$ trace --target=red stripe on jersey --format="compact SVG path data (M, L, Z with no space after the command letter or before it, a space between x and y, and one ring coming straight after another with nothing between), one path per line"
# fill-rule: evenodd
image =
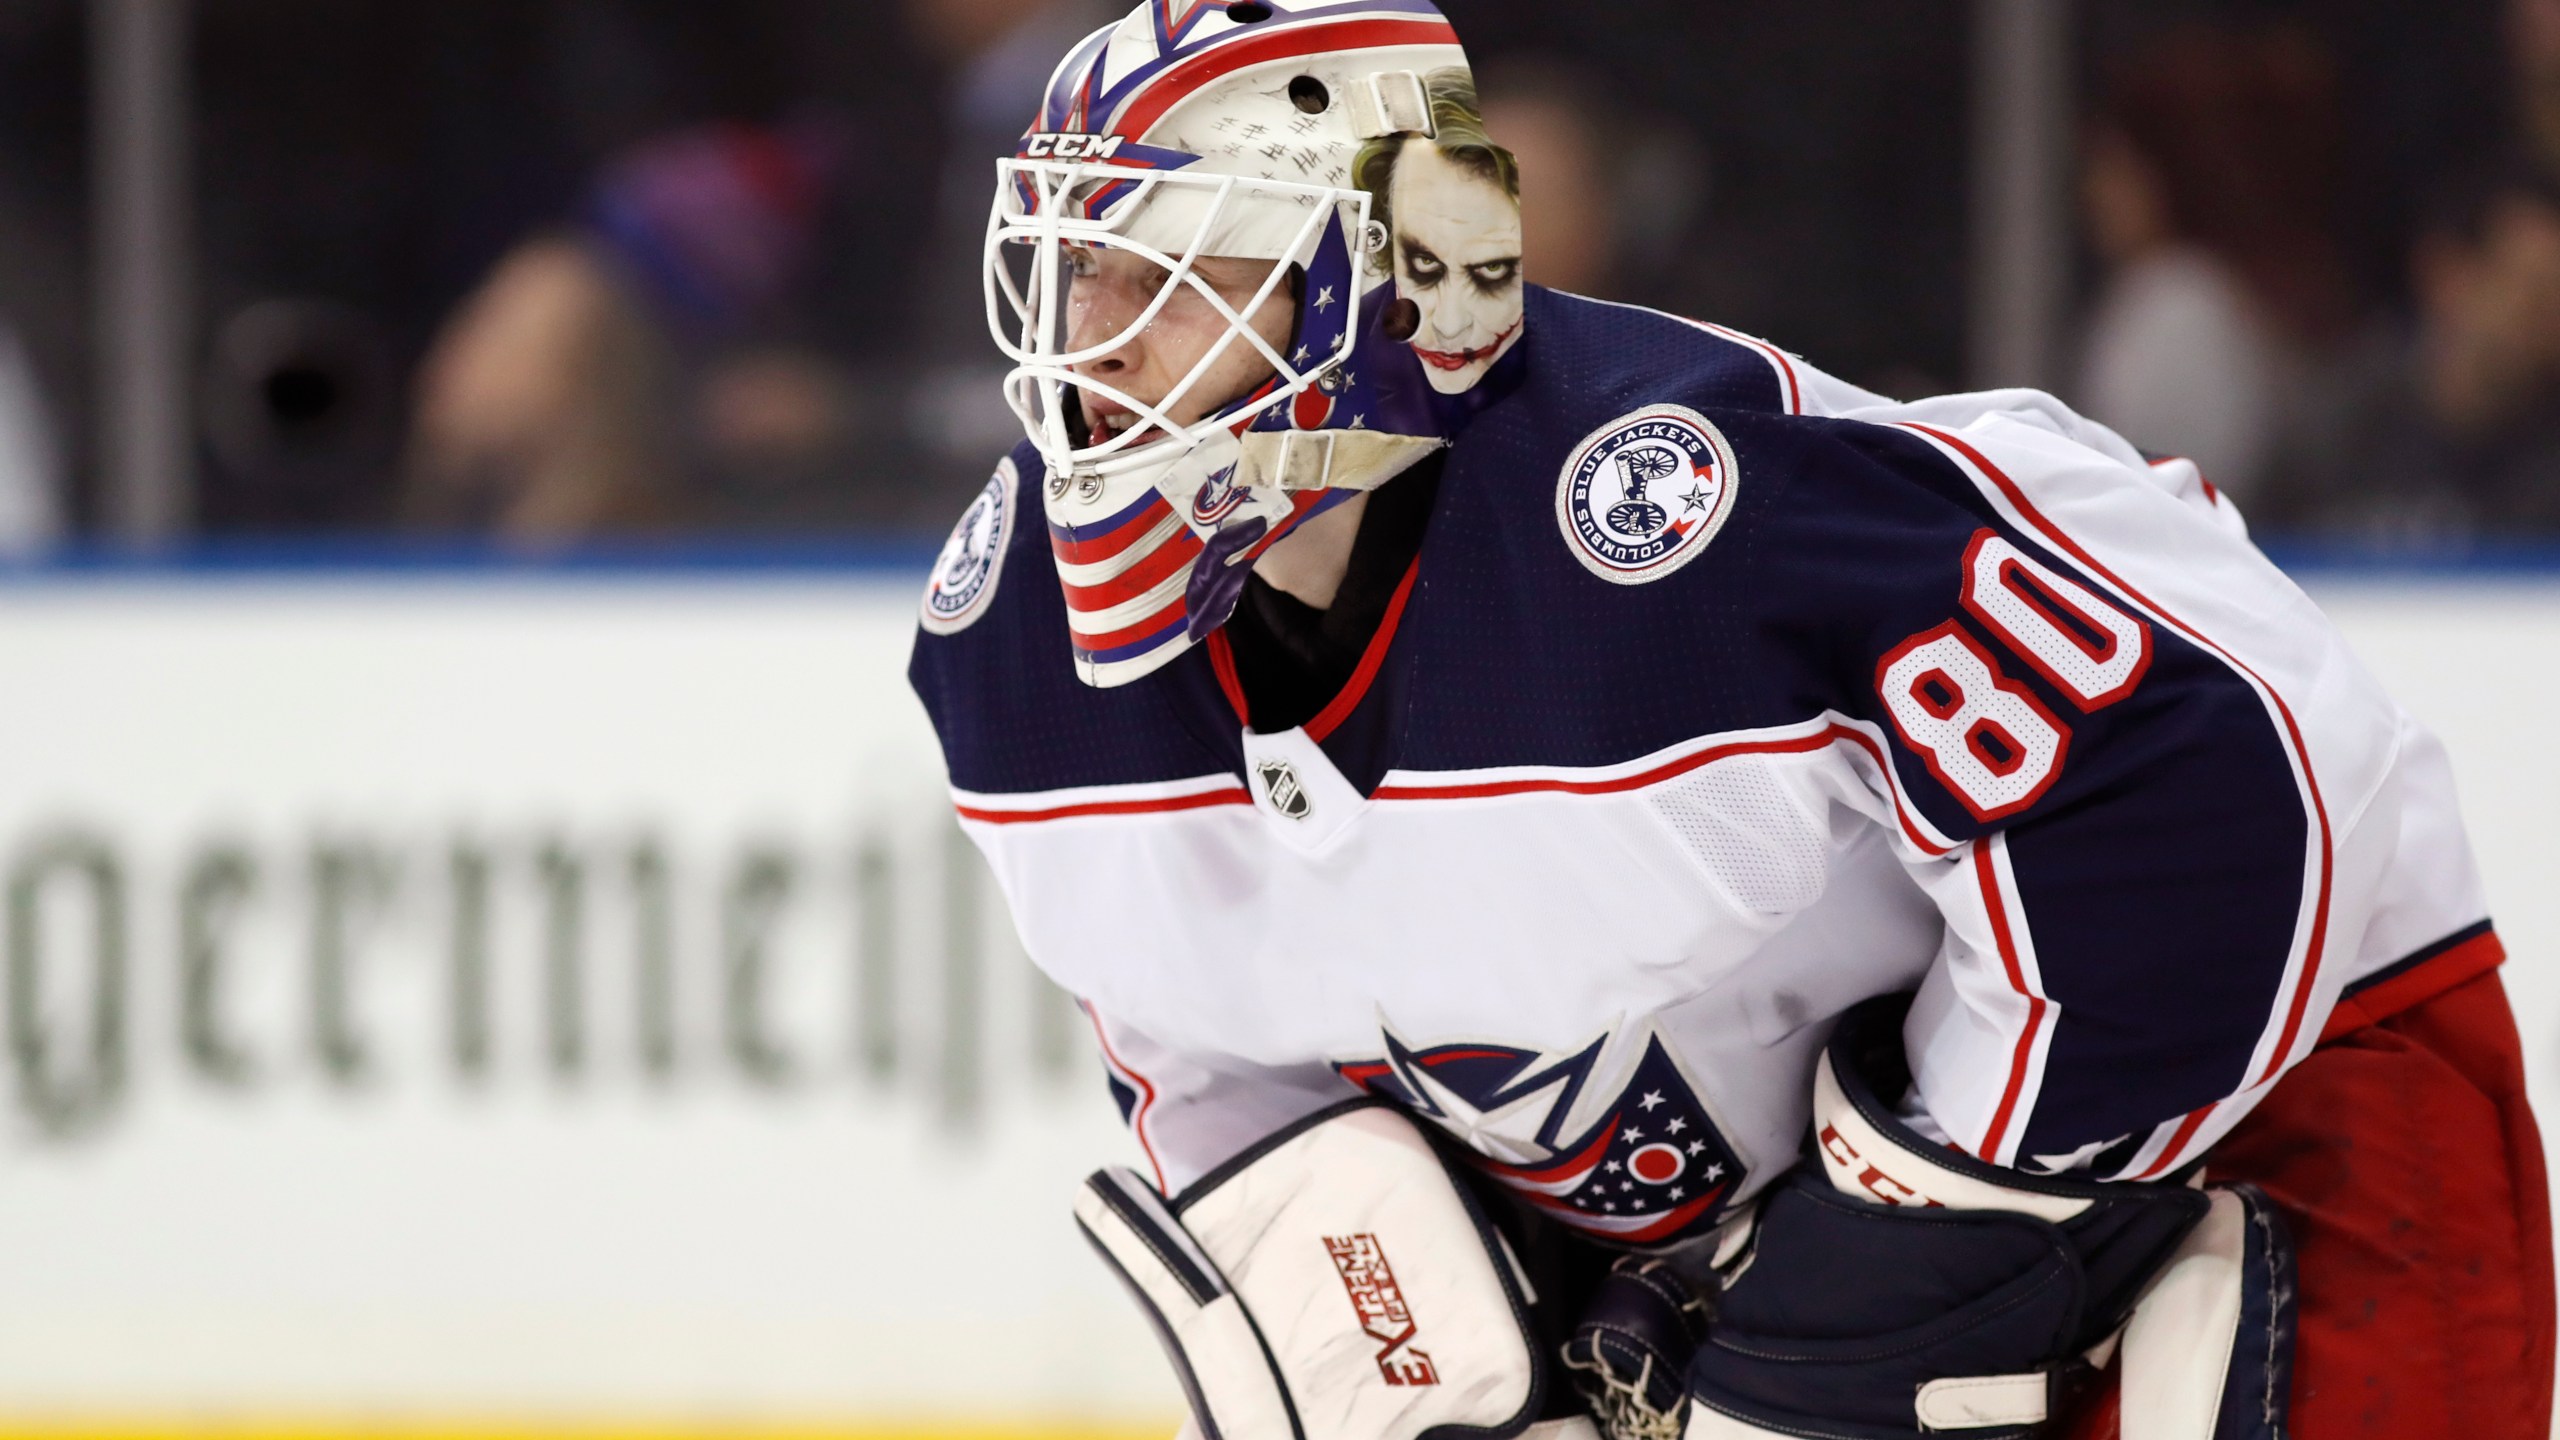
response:
M2033 1053L2049 1003L2028 986L1998 883L1995 865L1986 841L1978 843L1972 857L1998 952L2010 986L2028 1002L2028 1017L2015 1046L2008 1081L1978 1153L1984 1161L1999 1164L1999 1151L2032 1067Z
M1760 350L1779 373L1785 389L1788 413L1798 415L1803 414L1801 386L1792 359L1776 346L1752 336L1708 322L1691 321L1697 325L1731 342Z
M2319 832L2319 874L2312 926L2301 973L2295 985L2276 1047L2266 1067L2251 1084L2263 1084L2280 1070L2299 1035L2323 958L2334 877L2334 836L2308 748L2296 718L2282 696L2255 671L2104 566L2035 507L2021 487L1978 450L1951 433L1930 425L1912 424L1906 427L1938 441L1967 458L2051 544L2163 619L2192 642L2213 652L2236 670L2247 676L2275 707L2301 770Z
M2500 966L2507 957L2501 941L2494 933L2482 933L2451 947L2396 976L2342 999L2330 1015L2320 1040L2324 1044L2409 1010Z
M1251 65L1327 53L1399 45L1458 45L1456 30L1444 20L1416 16L1324 21L1269 32L1249 40L1220 44L1154 78L1123 103L1108 129L1138 142L1163 115L1208 82Z
M1221 627L1209 636L1207 644L1213 672L1221 689L1235 713L1240 724L1250 724L1249 706L1238 675L1231 644L1225 629Z
M1922 851L1933 856L1948 854L1953 847L1928 840L1911 820L1895 784L1889 760L1874 739L1848 726L1835 724L1807 736L1761 741L1745 741L1716 746L1630 777L1585 781L1545 778L1442 785L1413 784L1382 786L1372 798L1383 801L1428 801L1494 798L1533 793L1592 795L1621 793L1661 783L1722 759L1745 754L1812 753L1844 742L1859 747L1881 768L1904 834Z
M1351 714L1366 695L1382 667L1418 577L1418 556L1408 567L1354 673L1342 691L1304 728L1310 739L1319 743L1330 737Z
M1251 804L1250 794L1240 787L1230 790L1225 789L1189 795L1120 801L1095 801L1029 811L994 810L964 805L954 806L962 818L992 825L1037 823L1078 818L1180 812L1222 806Z
M1145 1124L1157 1099L1157 1090L1141 1073L1121 1059L1112 1046L1097 1011L1089 1004L1082 1004L1104 1056L1110 1067L1130 1080L1139 1092L1139 1098L1130 1115L1131 1130L1154 1171L1159 1195L1170 1195L1162 1165L1146 1133Z
M2191 1112L2183 1118L2158 1157L2139 1174L2132 1178L2138 1180L2152 1179L2171 1168L2181 1152L2201 1127L2205 1120L2221 1102L2215 1101Z

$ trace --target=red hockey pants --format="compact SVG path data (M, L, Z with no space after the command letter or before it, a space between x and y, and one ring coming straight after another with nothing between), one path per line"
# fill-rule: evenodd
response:
M2554 1278L2547 1182L2536 1124L2526 1101L2520 1039L2502 987L2493 971L2327 1042L2299 1065L2207 1159L2211 1178L2254 1182L2284 1211L2297 1247L2300 1305L2290 1433L2302 1440L2427 1440L2548 1440L2552 1433Z
M2554 1275L2547 1183L2537 1127L2526 1101L2519 1034L2493 966L2496 940L2484 935L2485 951L2444 956L2406 978L2420 994L2453 977L2461 982L2399 1009L2381 994L2345 1005L2326 1038L2207 1159L2208 1177L2257 1184L2286 1215L2297 1250L2299 1305L2289 1437L2304 1440L2551 1440L2554 1361ZM2114 1438L2112 1395L2072 1426L2075 1436Z

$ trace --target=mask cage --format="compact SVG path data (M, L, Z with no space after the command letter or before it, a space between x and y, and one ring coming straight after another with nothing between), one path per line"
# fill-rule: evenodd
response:
M1316 262L1320 250L1368 233L1370 199L1364 192L1252 178L1141 169L1105 163L1003 160L983 257L988 320L995 342L1015 367L1005 378L1005 397L1054 474L1114 475L1163 463L1166 451L1185 452L1221 428L1235 431L1313 386L1320 375L1348 360L1359 336L1357 323L1346 323L1324 353L1283 354L1246 321ZM1071 368L1103 358L1144 333L1178 294L1186 290L1208 304L1227 329L1159 401L1150 404ZM1160 268L1166 277L1145 307L1111 338L1070 351L1067 315L1075 250L1085 247L1126 251ZM1278 380L1187 426L1170 417L1239 340L1257 352ZM1211 256L1274 260L1272 272L1242 308L1230 304L1194 267ZM1071 391L1087 392L1123 407L1138 418L1122 433L1096 445L1070 421ZM1356 317L1369 282L1365 265L1347 265L1347 317ZM1308 330L1303 302L1295 332Z

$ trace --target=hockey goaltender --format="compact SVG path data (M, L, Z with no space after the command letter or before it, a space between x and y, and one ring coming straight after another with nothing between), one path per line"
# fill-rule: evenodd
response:
M989 308L1027 436L960 521L927 588L911 677L939 729L961 818L997 872L1032 956L1086 1004L1149 1171L1098 1173L1075 1215L1159 1328L1208 1440L1458 1440L1602 1430L1615 1440L1775 1436L2548 1437L2554 1308L2544 1171L2490 926L2441 748L2383 693L2202 476L2028 391L1890 402L1743 334L1527 284L1513 159L1484 129L1464 51L1429 0L1153 0L1066 54L999 181L986 258Z

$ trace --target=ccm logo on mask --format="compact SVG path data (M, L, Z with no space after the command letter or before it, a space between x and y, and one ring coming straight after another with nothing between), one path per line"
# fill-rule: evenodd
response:
M1039 133L1026 138L1021 153L1023 158L1073 161L1112 159L1118 152L1127 138L1119 135L1076 133Z

